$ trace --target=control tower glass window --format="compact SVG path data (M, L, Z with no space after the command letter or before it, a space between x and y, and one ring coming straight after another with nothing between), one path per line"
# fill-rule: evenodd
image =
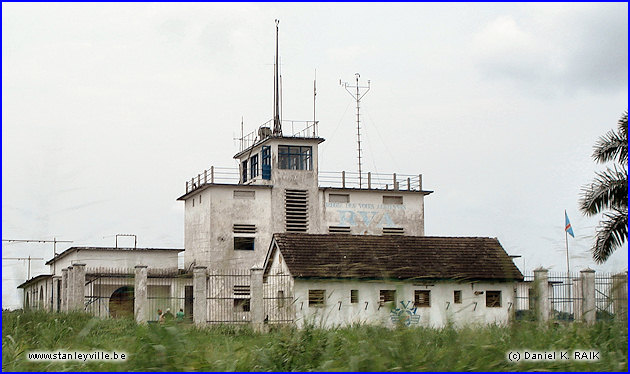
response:
M281 145L278 147L279 155L279 169L302 170L312 170L312 146L289 146Z
M251 179L253 179L258 176L258 155L253 155L250 159L250 175Z

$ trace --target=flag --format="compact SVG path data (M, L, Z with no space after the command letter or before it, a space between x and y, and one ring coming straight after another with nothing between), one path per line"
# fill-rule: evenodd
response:
M573 237L574 237L574 233L573 232L572 227L567 214L565 210L565 230L567 233Z

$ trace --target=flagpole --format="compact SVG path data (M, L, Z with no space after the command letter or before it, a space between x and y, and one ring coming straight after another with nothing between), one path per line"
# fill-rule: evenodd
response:
M567 270L567 276L570 277L569 257L568 236L568 232L565 226L565 238L566 252ZM565 211L565 220L567 216L566 210Z
M567 271L567 294L569 301L569 303L570 307L573 303L573 300L571 298L571 285L572 281L570 276L569 257L568 236L568 231L566 227L566 224L567 214L565 209L565 241L566 249ZM571 313L571 309L569 307L569 313Z

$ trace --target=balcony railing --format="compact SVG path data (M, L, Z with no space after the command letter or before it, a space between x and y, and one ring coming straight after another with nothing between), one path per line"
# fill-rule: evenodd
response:
M320 171L318 174L318 183L320 187L352 188L363 189L401 190L418 191L422 190L422 175L418 174L414 175L393 173L391 174L364 172L360 174L357 172L348 172L344 171L336 172Z
M422 191L422 175L418 174L414 175L393 173L391 174L364 172L359 179L359 173L342 171L336 172L319 171L318 176L318 184L320 187L360 189ZM240 184L240 174L238 168L220 167L211 166L210 168L196 175L186 182L186 194L194 190L207 184ZM260 169L258 175L262 175Z
M318 138L318 121L308 121L286 120L282 120L282 129L284 137L309 138ZM258 142L272 135L273 119L263 124L256 130L249 133L238 139L240 142L240 151L247 149Z

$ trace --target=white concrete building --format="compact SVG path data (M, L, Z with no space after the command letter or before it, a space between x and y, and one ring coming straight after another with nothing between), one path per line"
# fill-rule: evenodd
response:
M392 323L396 320L442 327L447 321L493 323L506 321L513 301L513 282L523 278L496 239L424 237L424 197L434 192L422 189L422 175L380 174L368 172L325 172L319 170L319 145L325 140L318 135L318 121L281 121L279 107L279 85L276 81L273 119L242 138L240 150L234 157L238 168L210 167L187 181L185 191L178 199L184 202L184 255L186 272L195 274L197 281L179 280L159 285L145 276L142 281L162 298L174 300L172 305L191 305L195 294L196 322L220 323L250 320L250 298L258 288L267 293L264 307L251 306L267 312L266 321L281 323L314 319L327 326L357 322ZM128 269L140 265L156 268L177 268L177 249L153 250L72 247L48 262L52 273L24 282L25 305L50 305L51 309L63 309L63 284L72 285L78 282L64 281L63 270L81 263L80 272L92 268ZM119 277L113 269L110 283L93 292L93 298L107 297L109 303L98 307L97 311L129 311L131 284L117 284ZM266 286L262 286L249 277L250 268L264 266ZM87 295L65 290L73 295L74 309L85 299L85 308L94 303ZM106 272L85 278L87 288L92 279L107 277ZM378 251L378 260L360 256ZM42 292L51 298L42 301ZM193 289L193 283L204 286Z
M291 277L292 282L285 282L285 289L274 287L277 292L293 294L290 307L285 301L283 308L291 307L297 324L312 323L316 326L329 327L359 323L367 323L391 326L398 324L441 327L450 322L456 325L471 324L506 324L514 310L516 281L522 280L522 275L496 239L486 238L328 235L288 234L275 234L264 267L264 279L272 283L280 274ZM274 295L264 295L268 299Z
M112 247L70 247L45 263L51 271L47 274L41 274L26 281L17 287L23 290L22 308L39 309L53 311L62 311L63 307L62 299L72 281L68 279L68 269L77 264L82 264L88 279L100 279L96 282L92 281L85 284L84 298L86 297L84 310L100 316L115 316L121 310L128 314L133 312L133 282L121 275L126 274L132 274L136 265L143 265L152 269L165 270L176 273L178 266L178 255L184 249L166 248L134 248ZM173 287L165 290L166 285L148 287L152 295L169 295L177 289ZM107 275L107 282L102 281L103 275Z
M178 198L185 203L184 231L185 235L185 261L187 269L193 266L206 266L210 269L236 269L262 265L273 233L298 232L314 234L340 233L382 235L424 235L424 197L433 191L422 190L421 175L407 175L363 173L360 184L357 173L320 173L318 165L318 145L325 140L317 136L317 123L305 122L306 128L292 136L272 134L271 129L264 125L245 139L254 139L233 157L239 161L240 169L229 170L211 167L186 183L186 193Z

